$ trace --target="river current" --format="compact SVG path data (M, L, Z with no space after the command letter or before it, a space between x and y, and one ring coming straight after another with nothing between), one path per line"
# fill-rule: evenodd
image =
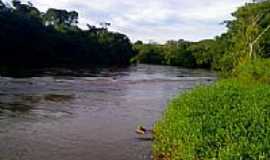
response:
M86 70L78 70L48 69L37 75L28 73L27 76L16 77L4 74L0 75L0 160L148 160L151 156L151 142L139 139L135 132L136 126L141 125L152 128L153 124L160 118L169 100L177 94L192 88L197 85L210 83L215 80L215 74L206 70L196 70L165 66L143 65L138 65L125 68L109 68L100 70L94 73Z

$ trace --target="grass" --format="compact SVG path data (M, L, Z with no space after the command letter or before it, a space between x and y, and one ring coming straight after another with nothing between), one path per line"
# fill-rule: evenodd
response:
M251 85L247 83L243 83L236 80L221 80L210 86L201 86L176 97L168 106L161 120L157 122L154 128L155 132L155 140L153 146L153 154L156 160L206 160L241 160L270 159L270 85L266 84L255 83Z

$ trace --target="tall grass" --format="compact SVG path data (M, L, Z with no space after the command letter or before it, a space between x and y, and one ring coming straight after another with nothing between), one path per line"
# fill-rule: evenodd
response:
M195 89L175 98L169 105L162 119L154 126L155 134L155 141L153 145L153 152L155 159L188 160L205 160L209 159L226 160L241 160L270 159L270 85L257 83L250 85L242 83L237 80L222 80L210 86L202 86Z

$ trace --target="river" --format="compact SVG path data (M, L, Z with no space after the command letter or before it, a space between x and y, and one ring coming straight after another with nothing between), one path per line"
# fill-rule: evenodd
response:
M86 70L78 70L48 69L37 75L29 73L25 76L14 78L5 75L0 76L0 159L3 160L139 160L150 159L151 153L151 142L139 140L135 132L137 125L143 125L149 128L153 126L154 122L160 118L169 100L178 93L194 87L196 85L203 84L207 84L215 80L215 74L206 70L198 70L188 69L166 66L142 65L138 65L125 68L107 68L94 73Z

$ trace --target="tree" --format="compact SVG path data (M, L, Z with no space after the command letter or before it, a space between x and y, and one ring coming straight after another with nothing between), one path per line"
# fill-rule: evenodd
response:
M226 35L226 39L223 39L226 44L224 51L223 57L220 57L219 62L219 66L222 68L228 68L228 63L223 63L228 60L232 65L229 70L231 70L237 66L246 63L260 55L263 55L267 53L265 45L268 40L270 40L266 35L267 31L270 29L269 25L270 17L269 11L270 7L270 1L263 1L259 3L248 3L244 6L239 8L237 11L232 14L235 18L231 21L227 21L228 32L224 34Z
M214 50L214 46L216 42L215 40L202 40L202 41L195 43L194 44L189 47L191 48L189 48L192 54L196 60L196 64L202 66L207 67L209 67L213 64L211 64L214 60L213 61L214 55L215 54L216 54Z
M249 45L250 49L249 54L250 59L252 59L252 57L256 58L256 53L254 53L254 45L256 45L266 33L267 32L269 31L270 27L270 23L259 33L257 34L259 35L256 35L255 39L251 41ZM258 17L257 15L257 18L253 20L252 26L254 27L260 23L260 22L267 13L269 13L270 10L265 11L267 12L264 11L264 13L260 13Z
M5 4L0 0L0 9L1 11L4 7L5 9Z
M51 8L52 9L48 9L48 11L44 14L43 19L46 26L52 26L56 28L58 30L65 30L65 28L70 28L74 29L78 22L78 13L75 11L71 11L69 12L66 10L55 9Z
M15 8L17 13L23 15L31 16L36 17L40 17L41 13L40 12L37 8L34 7L32 3L28 2L28 4L22 4L21 1L17 0L13 0L12 3L12 4Z
M16 67L47 67L63 66L72 67L82 66L111 65L128 65L134 54L130 40L126 35L118 33L112 32L106 29L88 25L89 29L87 30L83 30L78 27L78 12L62 10L52 8L45 13L41 12L30 3L24 4L17 0L13 0L13 7L6 7L1 1L0 6L4 9L0 9L0 48L1 52L0 57L0 65Z
M143 45L143 42L139 40L135 42L134 45Z

